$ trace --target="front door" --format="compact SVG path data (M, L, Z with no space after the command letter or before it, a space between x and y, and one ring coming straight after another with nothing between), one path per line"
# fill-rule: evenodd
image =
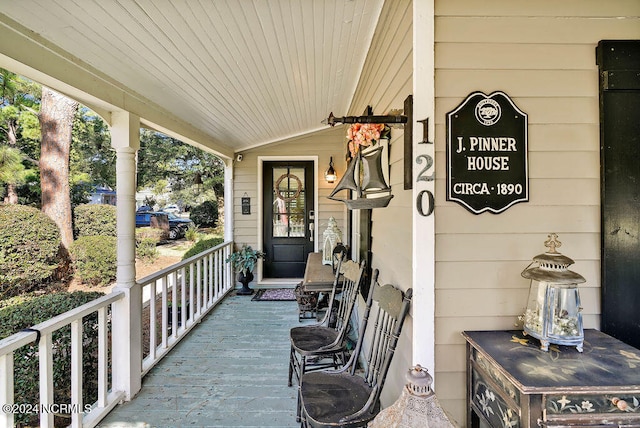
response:
M314 163L310 161L275 161L263 163L263 212L264 224L263 233L264 249L266 256L263 262L263 278L303 278L307 254L314 251L313 233L314 221Z

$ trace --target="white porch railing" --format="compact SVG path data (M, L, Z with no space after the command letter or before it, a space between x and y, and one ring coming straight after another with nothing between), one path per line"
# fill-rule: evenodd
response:
M232 250L232 242L226 242L138 281L137 285L142 286L143 352L142 372L143 376L205 316L235 285L231 264L225 262Z
M0 341L0 403L3 407L0 411L0 427L14 427L14 413L40 414L40 427L54 427L54 412L71 413L71 427L94 426L124 397L124 393L116 391L108 391L108 372L109 368L108 353L109 346L108 339L109 324L108 315L108 307L114 302L124 297L123 292L114 292L34 326L30 330L17 333ZM14 352L24 346L37 341L39 368L39 403L14 403ZM98 364L97 401L88 407L82 402L83 378L82 374L83 360L83 317L98 312ZM52 344L52 337L54 332L71 325L71 403L54 403L54 391L53 364L54 350Z
M54 412L71 413L71 427L94 427L120 402L126 397L126 392L110 390L110 379L117 368L110 365L109 352L112 348L110 339L110 305L126 296L123 291L115 291L110 294L83 305L0 341L0 406L0 428L14 426L14 414L39 412L41 428L54 427ZM235 286L231 265L225 262L232 249L232 242L226 242L191 258L137 281L135 287L142 287L142 325L143 349L142 372L143 376L205 316ZM40 403L14 403L14 352L36 340L38 345ZM52 333L71 325L71 403L54 403L53 355ZM83 404L83 318L97 312L98 350L97 401L91 404Z

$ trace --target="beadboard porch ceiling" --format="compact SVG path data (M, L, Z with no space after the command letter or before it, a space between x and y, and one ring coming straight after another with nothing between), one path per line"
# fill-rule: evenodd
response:
M97 77L107 79L127 93L175 116L209 138L210 147L229 153L327 128L320 123L332 111L338 115L347 114L379 16L383 0L22 0L0 0L0 30L16 32ZM0 41L0 55L11 50ZM34 58L32 67L41 67ZM73 85L73 78L69 76L67 83Z

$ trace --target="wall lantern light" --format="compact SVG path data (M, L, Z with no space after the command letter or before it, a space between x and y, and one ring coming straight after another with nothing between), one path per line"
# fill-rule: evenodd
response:
M328 183L334 183L337 178L337 175L333 166L333 161L331 156L330 158L330 162L329 167L326 171L325 174L325 178Z
M542 350L547 352L550 343L571 346L576 346L578 352L582 352L584 336L579 294L577 284L585 282L585 278L579 274L567 269L574 261L555 250L562 245L557 239L557 235L553 232L544 244L550 250L533 258L533 262L520 274L524 277L531 280L528 303L523 319L524 325L524 332L540 340Z

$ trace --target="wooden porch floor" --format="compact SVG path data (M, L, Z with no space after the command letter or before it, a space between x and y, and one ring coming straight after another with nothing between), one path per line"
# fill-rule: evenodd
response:
M296 387L287 387L289 348L289 328L299 325L296 302L251 301L251 296L236 296L232 291L204 320L143 378L142 389L133 400L118 406L100 423L100 427L299 427L295 421Z

